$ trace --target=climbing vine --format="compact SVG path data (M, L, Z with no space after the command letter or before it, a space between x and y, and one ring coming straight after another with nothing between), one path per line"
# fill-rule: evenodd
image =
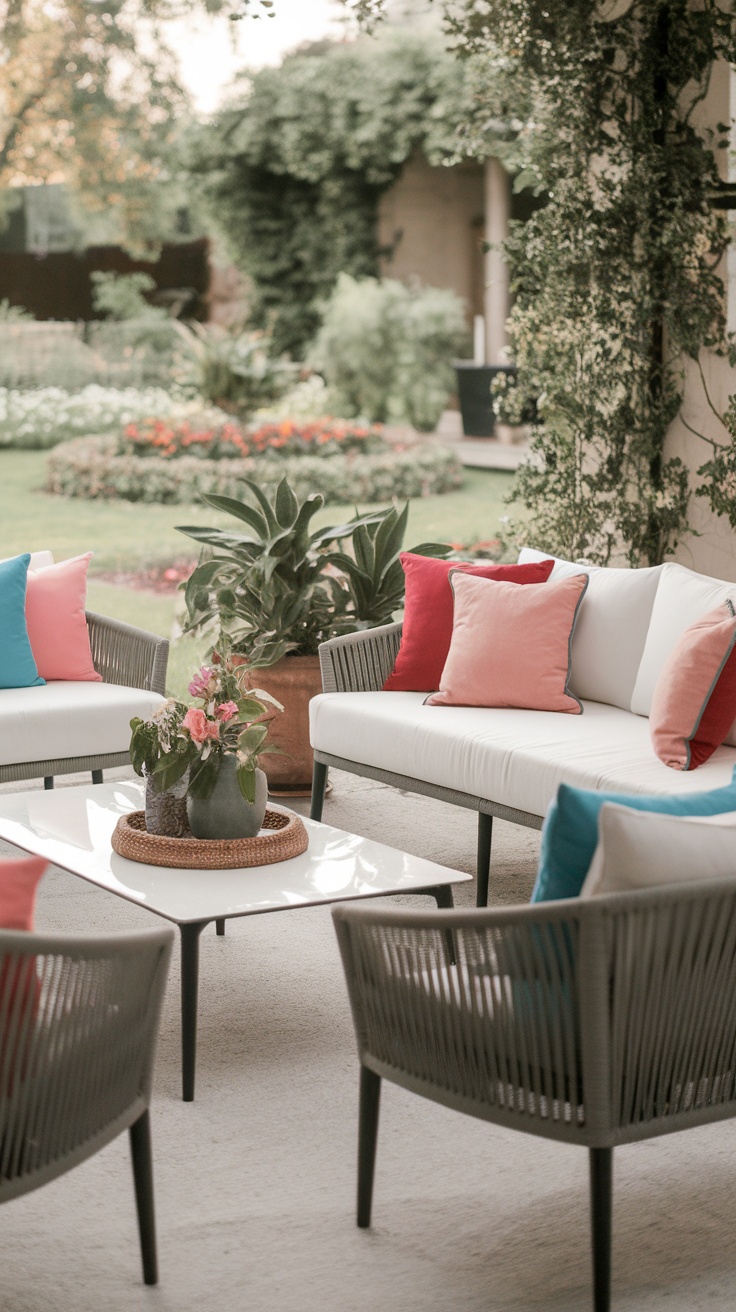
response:
M465 51L491 54L528 85L531 112L515 138L519 178L549 199L524 227L515 226L508 247L515 297L510 326L521 391L537 401L541 424L533 446L533 459L520 471L514 499L527 509L526 535L541 546L602 563L623 555L633 565L659 563L687 529L692 480L682 460L667 453L666 434L682 406L686 358L700 363L707 350L733 355L726 330L721 260L729 237L726 217L711 204L720 186L715 151L726 147L727 124L704 128L697 111L707 94L715 59L736 57L735 6L683 0L630 0L626 3L568 0L561 6L538 0L464 0L450 6L449 27ZM697 491L716 511L736 520L736 464L727 430L722 441L697 433L714 448ZM724 462L730 473L731 500L725 493Z

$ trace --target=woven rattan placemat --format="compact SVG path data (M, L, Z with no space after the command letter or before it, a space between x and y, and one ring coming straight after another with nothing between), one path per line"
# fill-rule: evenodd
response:
M250 838L214 840L153 835L146 832L144 811L135 811L119 818L112 836L112 849L121 856L141 863L174 868L226 869L267 865L289 859L304 852L308 846L308 834L301 818L294 813L269 808L265 813L261 834Z

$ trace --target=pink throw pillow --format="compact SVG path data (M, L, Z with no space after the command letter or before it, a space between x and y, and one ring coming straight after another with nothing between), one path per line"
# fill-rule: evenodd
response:
M405 609L401 641L395 665L384 686L384 691L433 691L439 688L441 675L449 651L453 626L453 599L448 580L450 571L460 571L474 576L527 584L545 582L554 566L552 559L523 565L502 565L494 563L453 562L404 552L400 556L406 583Z
M92 552L28 573L26 599L26 621L30 643L39 674L46 680L101 681L101 677L94 668L85 613L88 566Z
M649 717L650 735L656 755L669 767L685 771L694 769L706 761L724 740L736 716L736 612L732 603L727 600L703 615L683 633L664 665L655 688Z
M580 714L583 708L579 700L568 692L571 639L582 598L588 583L587 573L536 585L520 586L516 584L476 578L452 570L450 580L454 595L454 624L450 649L440 682L440 691L427 699L428 705L456 705L523 708Z

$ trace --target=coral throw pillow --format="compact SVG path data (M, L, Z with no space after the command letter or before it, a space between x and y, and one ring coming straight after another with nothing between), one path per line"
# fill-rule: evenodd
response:
M429 692L437 690L450 646L453 628L453 596L448 580L451 571L459 571L480 578L524 584L544 583L555 565L552 559L521 565L502 565L491 563L451 562L404 552L400 557L406 580L405 610L401 642L394 669L384 685L384 691L420 691Z
M92 552L28 573L26 601L26 620L31 647L40 674L46 680L101 681L101 677L94 668L85 614L88 566Z
M704 614L682 634L666 661L654 690L649 720L651 740L657 756L669 767L685 771L694 769L705 762L725 739L736 717L736 610L729 599Z
M579 608L588 583L587 573L546 583L526 586L475 577L456 571L449 572L454 596L454 623L449 654L441 678L439 692L427 699L429 705L451 705L511 707L581 714L582 703L568 691L572 636Z

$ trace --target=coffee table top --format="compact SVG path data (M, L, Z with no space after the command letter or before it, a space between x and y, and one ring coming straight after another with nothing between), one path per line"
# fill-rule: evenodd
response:
M122 858L111 850L111 835L120 815L143 808L143 785L133 781L0 795L0 838L11 843L178 924L241 916L391 893L406 893L469 881L473 877L319 822L304 819L309 835L309 849L301 855L272 865L230 870L193 870L151 866Z

